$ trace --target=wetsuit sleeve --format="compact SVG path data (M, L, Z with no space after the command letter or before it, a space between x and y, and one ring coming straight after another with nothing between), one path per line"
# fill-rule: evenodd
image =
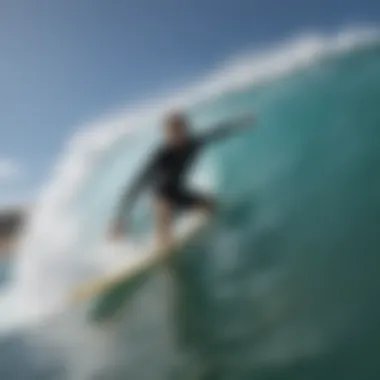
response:
M213 127L202 135L200 136L199 141L202 145L207 144L227 138L235 132L236 132L236 127L235 129L236 124L231 122L223 123L217 125Z
M232 121L222 123L217 125L213 127L207 132L199 139L201 144L205 144L221 140L227 138L236 133L252 125L254 120L251 115L245 115L241 117Z
M119 220L126 213L131 212L132 208L141 192L145 189L145 187L149 185L151 179L154 174L157 160L157 155L154 155L149 161L145 167L140 173L134 180L131 186L122 197L120 209L118 216Z

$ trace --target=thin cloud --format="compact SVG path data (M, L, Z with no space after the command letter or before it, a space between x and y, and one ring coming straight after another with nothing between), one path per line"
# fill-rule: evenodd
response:
M19 163L12 159L4 157L0 157L0 180L3 181L9 181L13 180L18 179L21 177L22 173L22 169Z

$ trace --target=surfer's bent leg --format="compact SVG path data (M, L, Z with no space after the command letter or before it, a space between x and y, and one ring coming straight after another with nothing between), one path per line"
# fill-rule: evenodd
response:
M172 239L172 228L173 208L172 204L166 199L158 196L155 200L155 213L156 225L157 241L160 247L164 247L169 245Z
M183 191L177 200L179 204L179 207L185 210L198 210L205 213L210 214L214 214L216 207L216 202L214 198L208 195L190 191Z
M194 210L204 212L209 215L214 213L216 209L216 201L210 196L190 191L172 191L165 193L157 194L155 201L155 210L156 226L157 240L159 245L164 247L170 244L173 238L172 234L174 214L180 211L190 211Z

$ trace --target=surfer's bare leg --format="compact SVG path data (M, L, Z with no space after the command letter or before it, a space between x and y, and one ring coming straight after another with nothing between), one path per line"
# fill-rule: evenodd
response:
M199 207L201 211L208 215L209 216L213 215L216 211L217 206L216 203L215 199L211 197L204 197L202 202Z
M193 202L190 202L189 208L200 212L206 215L207 216L211 216L215 213L217 208L217 204L214 198L208 195L194 195L192 201Z
M172 229L173 213L172 206L169 202L161 198L155 199L155 212L156 226L157 242L160 247L164 247L168 246L171 242L173 237L172 234Z

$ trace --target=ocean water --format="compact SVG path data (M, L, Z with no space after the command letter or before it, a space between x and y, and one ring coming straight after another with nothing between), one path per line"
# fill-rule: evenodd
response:
M198 126L229 118L242 112L253 111L258 115L257 127L210 148L200 160L195 183L217 193L222 210L206 235L179 256L172 274L164 268L148 281L114 319L98 325L89 319L88 304L65 308L65 293L88 273L103 270L113 258L94 254L117 204L118 194L134 173L156 139L155 126L143 119L140 130L129 133L121 132L118 119L94 126L96 134L83 133L75 137L40 201L12 269L2 288L0 332L0 371L6 380L53 379L175 379L200 378L205 380L250 379L308 380L319 379L372 380L380 377L378 356L380 341L378 294L380 290L379 264L380 234L380 42L374 34L351 32L334 37L308 36L229 64L203 86L190 89L186 97L189 112ZM149 208L143 201L138 214L144 225ZM195 378L192 371L201 368L204 375ZM172 97L162 107L173 104ZM141 120L134 115L129 122Z

